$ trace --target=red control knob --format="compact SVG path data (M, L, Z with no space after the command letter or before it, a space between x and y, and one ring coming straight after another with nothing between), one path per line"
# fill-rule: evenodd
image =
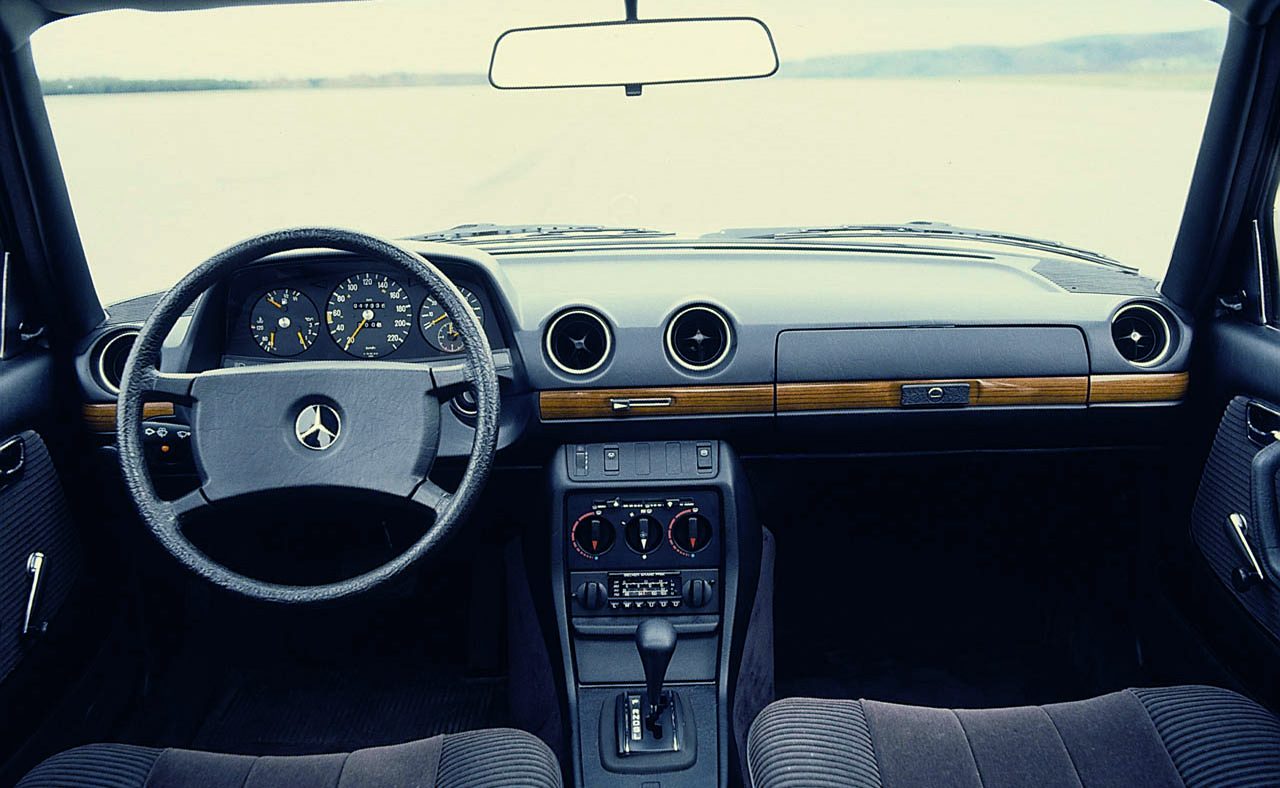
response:
M575 521L571 529L571 538L574 548L585 557L595 559L609 551L616 541L616 529L608 519L595 512L588 512Z
M712 540L712 525L706 516L693 509L688 509L676 515L672 520L668 528L669 538L674 549L679 553L689 557L707 548Z

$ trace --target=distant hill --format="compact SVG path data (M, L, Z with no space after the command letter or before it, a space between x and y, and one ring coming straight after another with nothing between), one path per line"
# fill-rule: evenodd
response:
M975 76L1053 75L1059 74L1188 73L1216 70L1225 42L1225 30L1207 29L1191 31L1135 35L1113 35L1082 37L1016 47L966 46L943 49L860 53L826 56L782 63L779 76L797 78L921 78Z
M355 88L470 85L487 84L487 76L483 74L449 73L426 74L395 73L380 75L357 75L346 77L302 79L238 80L191 78L175 79L127 79L111 77L92 77L41 81L44 95L171 92L225 90L297 89L304 88Z

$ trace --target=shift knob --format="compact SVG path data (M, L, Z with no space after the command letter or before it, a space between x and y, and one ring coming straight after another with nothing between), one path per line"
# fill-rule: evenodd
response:
M636 644L645 674L647 699L651 713L660 708L662 687L668 667L676 646L677 634L674 628L667 620L657 618L643 620L636 629Z

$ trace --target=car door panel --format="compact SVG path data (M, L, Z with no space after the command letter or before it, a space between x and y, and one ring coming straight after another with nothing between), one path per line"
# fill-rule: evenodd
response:
M56 617L80 573L83 556L66 497L45 444L35 431L27 430L0 440L0 500L0 683L12 672L35 641L46 633L47 627L56 626Z
M1280 574L1274 567L1280 566L1280 523L1276 517L1277 472L1280 468L1280 446L1271 435L1257 435L1258 430L1250 427L1250 411L1261 407L1280 415L1280 407L1269 401L1238 395L1230 401L1222 417L1201 479L1192 513L1192 537L1219 581L1262 626L1275 637L1280 638ZM1249 553L1241 547L1230 519L1235 514L1247 524L1243 530ZM1253 560L1257 561L1262 578L1250 579L1247 574L1254 572Z

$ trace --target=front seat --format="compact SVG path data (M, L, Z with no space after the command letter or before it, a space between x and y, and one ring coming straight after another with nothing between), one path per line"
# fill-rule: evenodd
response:
M1156 689L1129 689L1089 700L1041 706L980 710L934 709L876 702L794 698L777 701L762 710L749 731L748 764L755 788L802 786L1033 786L1037 788L1113 786L1280 786L1280 721L1256 703L1231 691L1208 687L1188 686Z
M543 742L522 730L492 729L438 736L429 739L344 753L300 756L247 756L113 744L90 744L59 753L37 766L18 784L18 788L172 788L192 786L203 788L387 788L499 788L506 786L557 788L562 785L557 758Z

